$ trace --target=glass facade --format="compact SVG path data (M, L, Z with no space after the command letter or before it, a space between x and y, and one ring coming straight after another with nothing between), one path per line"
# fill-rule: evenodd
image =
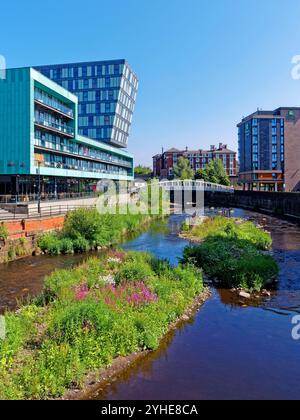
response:
M243 120L238 126L239 149L240 165L240 181L249 189L268 191L276 191L284 189L285 149L285 127L286 123L285 116L285 108L280 108L274 111L258 111Z
M78 114L78 126L79 134L83 135L98 141L105 142L118 147L127 147L130 128L137 94L138 84L138 79L124 59L123 60L104 61L58 65L42 66L36 67L36 69L77 96L79 101Z
M74 117L75 113L71 105L69 106L41 88L35 85L34 90L34 98L35 102L34 113L34 139L35 161L39 163L40 167L69 170L82 171L93 173L128 176L132 175L132 164L131 160L113 153L109 153L104 150L96 148L80 142L75 138Z
M78 134L78 100L76 96L34 69L29 68L8 69L6 80L0 80L0 145L1 149L0 166L0 190L2 194L13 195L28 201L28 194L43 193L45 197L49 194L66 193L73 192L78 193L95 191L99 180L107 179L124 181L133 179L133 156L124 150ZM115 123L111 115L104 116L104 121ZM65 77L75 75L75 70L62 73ZM95 118L98 125L103 121L101 114ZM91 92L87 98L92 101L96 96ZM111 104L109 111L115 111L117 107ZM91 102L88 109L93 112L94 108ZM87 127L89 131L96 129ZM84 125L86 120L82 116ZM87 71L91 75L91 69Z

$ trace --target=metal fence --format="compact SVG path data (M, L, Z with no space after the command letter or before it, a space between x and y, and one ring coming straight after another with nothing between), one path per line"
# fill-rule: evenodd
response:
M99 193L93 192L85 192L81 193L69 193L47 194L42 194L40 198L41 202L53 201L62 200L68 200L84 198L93 198L100 194ZM39 198L38 194L21 194L17 195L0 195L0 204L26 204L39 202Z
M36 209L30 209L28 213L19 213L17 207L12 207L10 211L5 211L0 209L0 221L24 220L33 219L45 218L55 216L64 215L73 210L80 208L96 208L96 205L55 205L51 206L43 206L40 212Z

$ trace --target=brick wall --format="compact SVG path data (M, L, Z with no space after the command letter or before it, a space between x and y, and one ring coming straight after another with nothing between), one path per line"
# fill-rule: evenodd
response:
M8 230L10 239L17 239L21 237L31 236L35 234L39 234L42 232L60 229L62 228L64 221L65 216L54 216L56 217L46 218L35 220L13 221L5 222L4 224Z

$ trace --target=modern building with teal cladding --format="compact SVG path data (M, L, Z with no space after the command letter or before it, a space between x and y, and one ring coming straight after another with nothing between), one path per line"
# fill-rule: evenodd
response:
M78 97L32 68L7 69L5 79L0 79L0 194L15 194L17 189L19 194L30 194L36 192L37 185L36 176L42 176L43 192L48 193L72 191L77 192L95 188L97 181L102 179L123 180L133 180L133 156L123 150L83 136L78 134Z

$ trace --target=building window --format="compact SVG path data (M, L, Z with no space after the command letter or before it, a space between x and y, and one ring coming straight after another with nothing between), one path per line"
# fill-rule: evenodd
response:
M252 122L253 127L257 127L258 125L258 120L257 119L253 119L253 124Z
M274 135L272 137L272 145L277 145L277 137L278 136Z
M68 68L63 68L62 71L62 78L67 78L69 73L68 70Z
M276 127L277 125L277 121L278 120L274 119L272 121L272 127Z

